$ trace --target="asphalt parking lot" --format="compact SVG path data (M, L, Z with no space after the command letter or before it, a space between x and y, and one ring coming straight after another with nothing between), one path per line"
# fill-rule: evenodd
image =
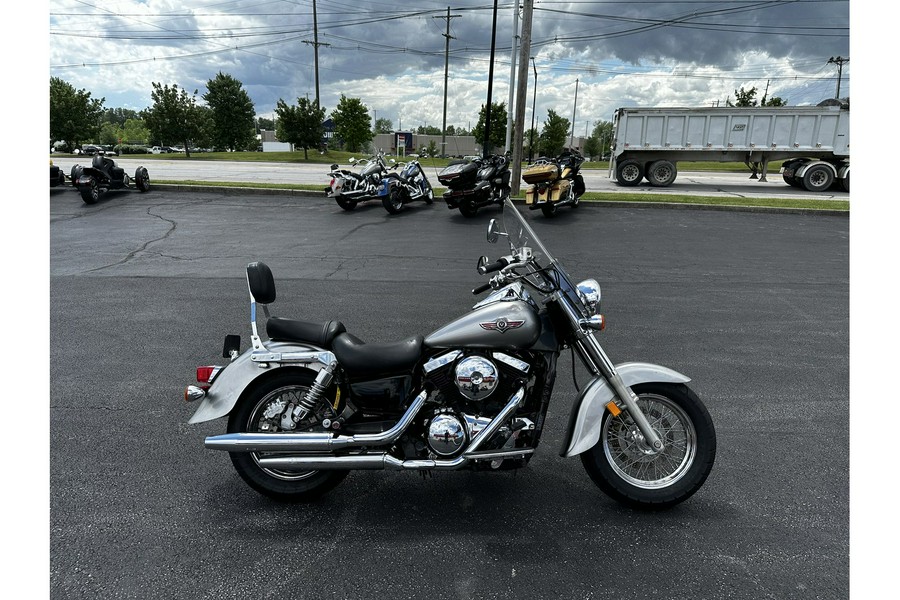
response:
M230 332L249 337L245 264L256 259L270 264L279 288L273 314L311 320L341 319L352 333L367 341L388 341L431 331L472 307L476 258L498 252L483 239L492 208L469 220L435 202L391 216L376 202L346 213L324 198L218 192L110 193L95 205L86 206L72 189L50 190L50 590L52 598L186 598L347 598L838 599L849 595L849 219L844 215L658 209L602 205L562 210L554 220L529 212L538 234L576 279L594 277L601 283L608 326L600 341L615 362L640 360L663 364L691 376L716 425L720 451L706 485L689 501L667 512L648 514L621 508L594 487L578 460L557 456L575 390L570 354L563 353L542 444L528 468L514 473L439 473L355 472L316 505L281 505L262 498L242 483L225 454L204 450L203 437L224 432L224 421L187 426L194 409L181 396L197 365L219 362L223 337ZM579 365L574 375L580 385L587 379Z

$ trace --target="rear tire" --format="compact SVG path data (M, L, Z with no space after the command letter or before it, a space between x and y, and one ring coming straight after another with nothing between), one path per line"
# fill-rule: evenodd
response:
M555 216L557 212L557 207L556 203L550 202L541 205L541 210L545 217L551 218Z
M476 216L478 209L477 205L471 200L463 200L459 206L459 210L462 215L467 218L471 218Z
M404 209L403 198L403 194L399 186L393 186L390 190L387 196L385 196L382 200L383 205L389 214L398 214Z
M616 180L618 184L622 186L631 187L639 185L644 176L644 171L643 167L637 160L631 159L626 159L618 164L616 168Z
M607 495L624 504L638 509L655 510L668 508L687 499L703 485L713 466L716 452L716 435L710 415L696 394L683 384L646 383L632 386L642 410L665 444L663 453L651 454L630 417L624 411L616 418L606 410L600 422L600 439L594 447L581 454L583 465L593 481Z
M821 192L829 189L834 181L834 175L829 167L821 164L808 168L802 178L803 187L810 192Z
M264 453L250 452L229 452L232 462L239 475L251 488L264 495L283 502L305 502L317 499L334 488L350 473L346 470L299 471L264 469L256 461ZM279 403L284 403L283 411L289 403L302 397L314 381L314 377L311 373L295 371L274 376L250 388L243 396L229 417L228 433L260 432L262 426L274 427L272 435L279 435L280 429L277 425L278 415L267 419L265 414L267 409L277 409Z
M348 211L353 211L357 205L357 201L345 198L339 195L334 197L337 203L343 210Z
M143 167L139 167L135 174L135 184L138 189L141 193L148 192L150 189L150 182L149 175L147 169Z
M677 170L675 164L667 160L659 160L650 164L646 176L651 185L655 187L666 187L672 184L676 178L677 174Z

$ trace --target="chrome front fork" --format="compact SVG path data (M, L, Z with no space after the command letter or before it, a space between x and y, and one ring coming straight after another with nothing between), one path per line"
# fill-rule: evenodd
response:
M608 382L626 410L631 416L643 437L646 444L655 452L659 452L664 449L664 445L637 404L637 397L621 378L610 360L595 337L593 331L584 329L581 325L582 317L574 311L567 299L558 291L555 299L557 303L566 313L576 332L576 340L575 344L586 367L596 376L602 376Z
M631 389L625 385L622 379L600 345L591 333L587 333L584 337L576 342L577 347L584 363L594 374L603 376L611 386L626 410L631 416L641 433L646 444L655 452L659 452L664 449L664 445L637 404L637 397Z

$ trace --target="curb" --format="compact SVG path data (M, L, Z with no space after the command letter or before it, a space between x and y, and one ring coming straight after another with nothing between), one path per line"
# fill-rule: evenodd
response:
M732 211L741 212L819 215L849 217L850 211L837 210L748 206L655 202L603 200L585 200L579 206L584 207L616 207L688 210ZM153 187L170 191L181 191L218 193L229 196L244 195L273 195L295 197L326 199L323 192L274 188L266 188L172 184L157 184ZM524 204L524 199L514 198L515 204Z

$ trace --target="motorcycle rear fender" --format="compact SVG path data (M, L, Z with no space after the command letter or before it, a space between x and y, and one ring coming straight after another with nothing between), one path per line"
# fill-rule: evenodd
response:
M292 369L303 368L316 373L325 366L321 363L313 361L308 363L280 363L276 362L262 363L251 360L252 347L227 365L217 376L188 423L193 424L212 420L228 415L234 407L244 390L255 381L284 368ZM300 352L328 352L315 346L286 342L276 342L266 341L266 348L271 352L279 353Z
M604 379L598 376L592 379L579 395L574 404L570 416L570 423L563 441L560 456L567 457L575 456L591 448L600 440L600 424L608 403L616 397L614 391ZM617 365L616 369L626 386L630 387L638 384L652 382L675 383L686 383L690 381L688 377L664 366L640 362L630 362Z

